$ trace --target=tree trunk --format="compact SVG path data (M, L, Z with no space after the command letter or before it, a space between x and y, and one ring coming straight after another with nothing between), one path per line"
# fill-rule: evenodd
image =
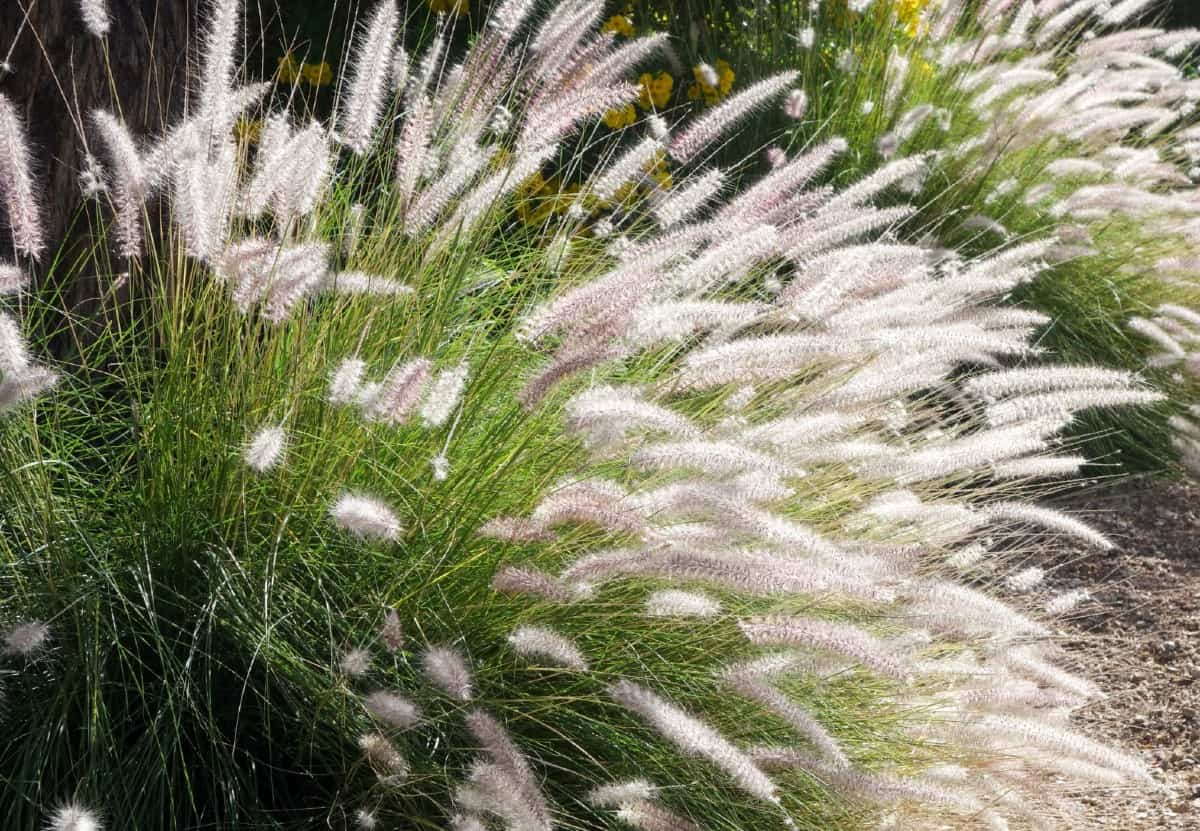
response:
M68 287L60 277L92 242L78 182L85 153L83 135L96 147L86 115L98 107L120 112L136 135L155 133L182 107L190 36L197 26L199 0L106 0L112 24L106 39L91 36L83 24L77 0L0 0L0 56L8 65L0 70L0 90L13 99L24 117L39 168L35 172L43 188L43 205L49 248L34 279L61 290L75 321L85 321L96 313L98 295L112 275L76 274ZM0 257L12 258L11 240L0 241Z

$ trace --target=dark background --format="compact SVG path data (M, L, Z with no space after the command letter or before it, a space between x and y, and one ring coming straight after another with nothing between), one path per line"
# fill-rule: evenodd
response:
M1200 27L1200 0L1175 0L1170 6L1169 16L1167 25L1171 28L1176 28L1188 26L1195 26Z

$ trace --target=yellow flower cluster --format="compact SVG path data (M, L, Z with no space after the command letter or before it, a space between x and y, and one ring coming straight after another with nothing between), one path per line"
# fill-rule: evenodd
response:
M639 181L628 181L616 191L611 201L601 200L593 195L581 194L581 186L577 183L564 184L560 176L556 175L546 178L540 172L533 175L518 189L516 210L518 218L527 225L535 227L543 225L551 216L565 215L575 203L582 207L584 215L594 216L599 212L612 209L616 205L621 205L649 195L656 190L667 190L673 186L673 179L668 167L666 153L660 150L650 162L643 167L646 176Z
M629 37L633 37L634 33L633 23L629 16L624 14L616 14L609 18L602 26L602 31L606 33L612 33L619 36Z
M619 129L633 124L637 118L637 113L635 108L631 103L623 107L607 111L603 116L603 120L606 126L614 130Z
M630 202L649 195L656 189L666 190L672 188L673 180L667 165L667 158L665 152L660 150L651 161L642 168L646 177L638 181L630 181L621 186L614 195L613 201L619 205ZM597 209L608 209L614 206L606 202L598 202L590 207Z
M890 25L893 15L896 24L910 37L915 38L919 33L921 13L932 0L890 0L886 2L878 0L873 5L875 24L882 25ZM863 15L850 10L846 0L832 0L827 7L827 13L835 25L843 26L852 24L862 19Z
M655 74L649 73L642 73L639 78L641 89L638 105L645 110L661 110L666 106L671 96L674 86L674 78L667 72L661 71Z
M436 13L452 13L462 17L467 14L469 10L469 5L468 0L428 0L428 4L431 10Z
M332 81L333 73L330 64L324 61L314 64L297 62L294 56L289 53L279 59L275 78L282 83L292 83L298 80L302 80L311 86L318 87L327 85Z
M711 78L705 78L707 74L704 70L703 65L697 65L693 70L695 83L689 85L687 93L689 100L703 100L706 104L711 106L719 102L728 95L732 88L735 78L735 74L728 62L723 59L718 59L712 68L715 72L717 84L710 84Z
M921 13L931 0L896 0L895 8L897 21L904 29L907 35L914 38L918 35L919 31Z
M656 73L642 73L638 79L641 87L638 105L644 110L663 110L669 102L674 88L674 77L667 72L661 71ZM607 111L603 117L604 124L611 129L616 130L632 125L637 119L637 111L634 105L630 104L623 107Z
M541 226L550 216L565 214L575 199L580 188L578 184L563 185L560 177L556 175L546 179L540 172L535 174L521 186L518 192L520 198L517 204L517 214L523 223L533 226Z
M650 178L653 179L660 189L665 190L670 189L673 184L673 179L667 165L667 159L664 151L659 150L652 162L647 166L646 171Z

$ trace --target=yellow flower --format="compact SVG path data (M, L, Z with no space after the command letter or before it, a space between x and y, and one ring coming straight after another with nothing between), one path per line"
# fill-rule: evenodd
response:
M664 151L659 150L651 160L644 168L648 176L656 182L659 187L664 190L669 189L673 184L673 179L667 167L667 158Z
M631 104L621 108L610 110L605 113L603 117L604 123L611 129L620 129L626 126L631 125L636 121L637 115L635 107Z
M648 110L652 109L661 110L667 105L673 90L674 78L668 73L663 71L656 74L644 73L638 78L641 88L638 105L643 109Z
M634 31L632 20L626 14L618 14L609 18L602 26L602 31L607 33L609 32L626 37L633 37Z
M577 183L563 187L560 177L554 176L547 180L539 173L535 173L518 188L519 201L516 208L518 216L525 224L533 226L542 225L552 214L565 214L575 199L580 187Z
M921 20L921 13L931 0L896 0L896 14L897 22L902 26L909 37L918 37Z
M243 117L238 119L234 126L234 135L241 142L249 144L258 143L263 126L262 120L258 119L248 119Z
M436 13L453 13L460 16L468 14L468 0L428 0L428 4L431 10Z
M735 78L735 74L729 64L724 59L719 59L716 63L715 68L719 75L719 82L718 89L722 96L728 95L732 88Z
M317 87L326 85L330 83L332 79L332 70L328 62L322 62L319 64L312 64L306 63L301 66L301 74L304 80L311 85Z
M289 53L279 59L276 74L276 79L281 82L286 83L292 83L300 76L301 66L292 55Z
M696 100L703 99L707 105L714 105L728 95L732 88L735 78L735 74L728 62L719 58L711 68L711 74L707 71L703 64L696 65L693 70L695 82L688 87L688 100ZM714 79L710 76L715 75L716 84L709 83Z

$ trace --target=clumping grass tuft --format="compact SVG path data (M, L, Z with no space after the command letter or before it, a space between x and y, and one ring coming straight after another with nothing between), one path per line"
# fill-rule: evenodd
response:
M1088 599L1050 594L1029 559L1061 535L1109 544L1077 518L1034 504L1085 463L1062 433L1081 412L1127 410L1165 397L1137 373L1046 357L1039 342L1047 317L1010 303L1044 274L1057 240L1048 233L982 247L957 236L913 238L920 211L904 202L941 168L927 150L908 146L935 115L902 117L884 165L854 170L857 135L789 149L760 177L723 165L715 148L753 112L802 110L795 71L770 76L676 126L652 114L616 132L598 125L642 95L626 78L665 45L662 37L620 42L601 32L600 2L502 0L461 55L438 33L409 65L390 0L369 16L332 123L297 125L286 106L270 113L255 149L232 126L270 92L237 78L240 2L218 0L210 12L195 108L161 135L134 143L116 115L91 120L115 160L84 270L108 280L96 336L55 360L43 358L62 299L46 291L6 298L1 358L0 619L8 707L0 719L0 811L14 826L163 828L485 828L816 829L953 826L1048 828L1094 787L1146 782L1142 760L1073 729L1070 715L1100 694L1057 646L1045 620ZM1190 321L1163 307L1146 321L1179 342ZM172 225L147 235L152 196L169 205ZM725 77L716 63L696 83L715 99ZM552 178L573 183L568 205L543 193ZM0 146L0 168L25 169L25 154ZM800 126L823 106L810 88ZM880 118L899 105L880 87Z
M841 181L851 182L898 155L930 154L928 171L904 184L919 210L899 231L908 240L937 239L961 253L977 255L1026 239L1058 237L1039 279L1018 286L1008 299L1048 316L1038 341L1058 361L1091 363L1139 372L1168 398L1152 407L1082 414L1069 429L1096 460L1095 473L1114 466L1143 472L1195 467L1195 455L1176 426L1197 397L1196 373L1157 360L1158 344L1135 325L1165 302L1197 308L1195 211L1189 195L1200 170L1192 71L1198 38L1194 30L1164 31L1148 25L1163 3L1121 4L1125 11L1113 18L1106 3L931 3L924 0L888 0L859 4L831 0L820 3L755 3L736 27L727 24L721 3L701 4L701 36L665 4L649 4L649 18L671 25L698 60L722 53L743 78L789 69L800 70L807 95L806 115L791 125L780 113L773 122L790 132L790 149L809 147L831 135L844 136L851 148L835 166ZM743 159L763 151L762 131L746 131L726 144L721 158ZM777 165L780 148L766 148L764 158Z

